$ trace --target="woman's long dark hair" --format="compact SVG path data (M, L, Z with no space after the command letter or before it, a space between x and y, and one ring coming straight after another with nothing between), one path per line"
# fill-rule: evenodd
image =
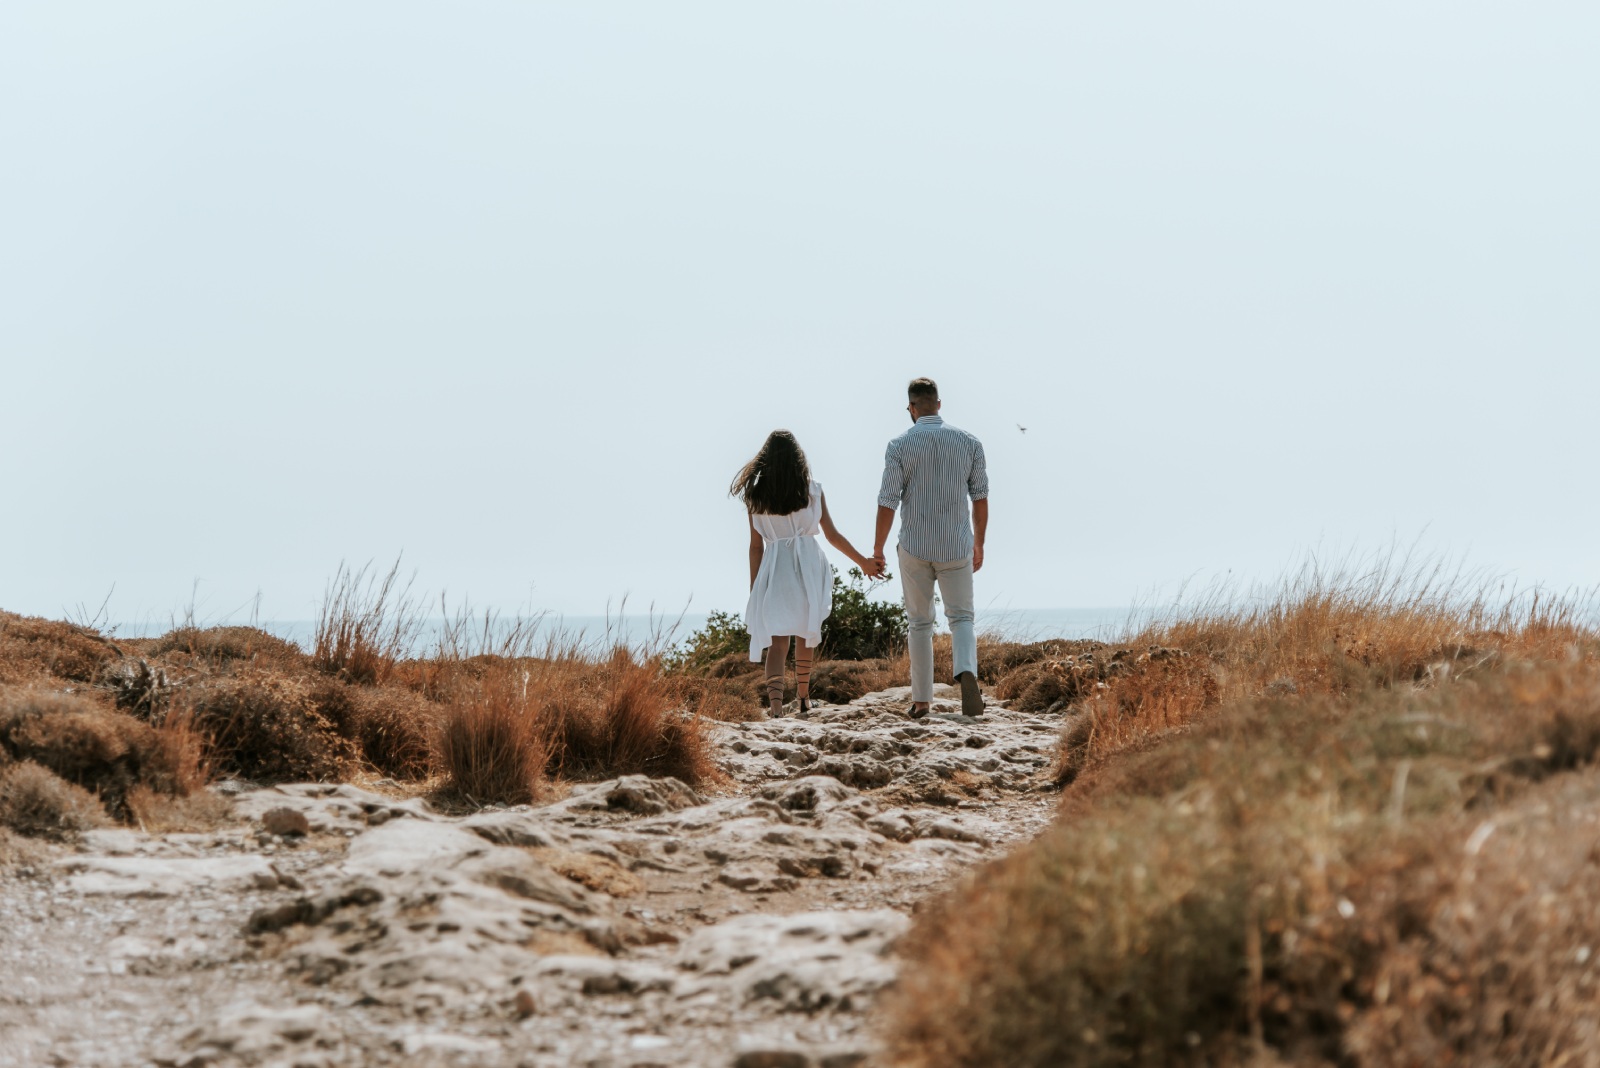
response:
M730 486L730 495L740 498L752 514L786 515L804 509L809 501L810 472L805 454L790 431L780 429L772 432L754 458L741 469Z

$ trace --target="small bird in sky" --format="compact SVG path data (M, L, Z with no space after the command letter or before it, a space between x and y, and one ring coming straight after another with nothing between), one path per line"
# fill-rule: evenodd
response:
M1028 428L1024 426L1019 423L1017 427L1022 434L1026 434Z

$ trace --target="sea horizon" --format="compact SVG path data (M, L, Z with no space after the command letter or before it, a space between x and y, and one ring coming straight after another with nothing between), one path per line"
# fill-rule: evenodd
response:
M666 648L680 644L708 623L711 612L598 614L547 612L523 618L535 625L538 636L595 645L623 644L635 647ZM979 633L1017 641L1035 641L1060 638L1109 640L1123 633L1142 613L1134 606L1112 607L1085 607L980 609L976 614ZM194 623L198 627L252 626L309 650L315 638L316 620L260 620L227 618ZM137 639L157 637L188 624L184 620L144 621L117 621L103 625L103 632L114 637ZM412 651L422 654L439 643L447 625L444 617L431 617L424 621ZM937 617L936 630L944 634L948 629L942 614ZM503 616L500 625L507 626L514 616ZM476 631L483 631L481 618Z

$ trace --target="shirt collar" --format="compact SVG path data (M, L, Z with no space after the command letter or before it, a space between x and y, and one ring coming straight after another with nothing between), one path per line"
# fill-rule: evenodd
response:
M916 425L933 425L942 424L942 417L936 414L932 414L919 417L916 421Z

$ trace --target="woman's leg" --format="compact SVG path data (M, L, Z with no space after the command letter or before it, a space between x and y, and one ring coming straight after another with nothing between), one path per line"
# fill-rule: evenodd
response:
M809 701L809 684L813 658L813 651L804 638L795 636L795 660L797 679L797 698L802 701Z
M766 666L766 681L769 705L773 715L780 717L782 713L786 666L791 640L790 636L773 636L767 651Z

